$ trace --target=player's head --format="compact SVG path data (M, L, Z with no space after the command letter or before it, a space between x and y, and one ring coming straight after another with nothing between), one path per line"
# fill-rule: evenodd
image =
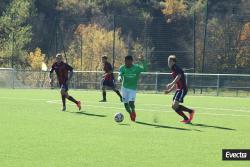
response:
M103 55L102 58L102 63L106 63L108 59L109 58L105 55Z
M61 63L62 61L62 54L58 53L56 56L56 61L57 63Z
M125 58L125 66L127 67L131 67L133 63L133 57L131 55L127 55Z
M168 58L168 66L171 70L172 66L176 63L176 56L174 55L170 55Z

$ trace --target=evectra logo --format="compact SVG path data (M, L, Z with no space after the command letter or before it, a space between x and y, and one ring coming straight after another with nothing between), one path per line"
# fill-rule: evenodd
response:
M238 149L223 149L222 152L222 160L250 160L250 149L240 149L242 150Z

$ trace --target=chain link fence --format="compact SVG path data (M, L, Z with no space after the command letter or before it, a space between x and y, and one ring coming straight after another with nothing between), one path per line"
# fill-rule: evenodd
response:
M189 89L189 94L197 94L217 96L236 96L249 97L250 89L249 83L250 81L250 75L226 74L207 74L189 73L185 73L186 77L186 81L188 85ZM0 88L14 88L12 89L21 88L48 89L53 88L58 88L57 80L54 74L55 81L51 88L49 81L49 72L45 71L41 72L25 70L14 70L10 68L0 68ZM137 87L138 91L150 93L162 93L165 89L166 84L172 81L171 73L147 72L141 74ZM103 72L99 71L75 71L70 83L69 87L73 89L100 90L101 85L101 80ZM120 89L121 83L117 82L116 85ZM117 78L118 73L115 71L115 77Z

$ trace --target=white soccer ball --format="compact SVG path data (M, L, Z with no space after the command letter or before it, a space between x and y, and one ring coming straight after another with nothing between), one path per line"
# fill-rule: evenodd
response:
M124 118L123 114L119 112L120 113L116 113L114 117L115 121L119 123L123 121L124 119Z

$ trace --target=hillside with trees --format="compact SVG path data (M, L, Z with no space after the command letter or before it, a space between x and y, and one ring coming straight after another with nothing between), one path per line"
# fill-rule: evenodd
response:
M250 16L248 10L250 6L250 2L246 0L223 0L219 1L213 0L107 0L105 1L97 0L0 0L0 67L12 67L24 69L41 70L43 62L49 67L57 51L63 53L67 61L74 66L75 70L100 70L100 59L103 54L107 55L117 71L119 66L123 63L123 58L128 54L132 54L135 58L142 53L148 59L150 71L168 71L166 64L168 55L175 54L178 56L180 64L191 72L228 73L248 73L250 64L249 48L250 24Z

